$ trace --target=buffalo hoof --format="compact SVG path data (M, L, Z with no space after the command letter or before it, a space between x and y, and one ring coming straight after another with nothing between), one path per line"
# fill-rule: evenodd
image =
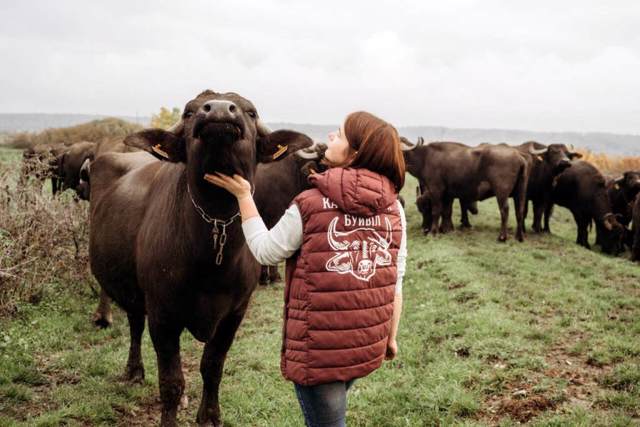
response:
M525 238L524 240L524 235L520 234L519 234L517 235L516 236L516 240L519 242L524 242Z
M178 426L176 418L176 415L175 411L165 411L163 410L160 423L160 427L176 427Z
M549 228L544 228L542 231L542 233L550 234L551 232Z
M497 242L501 242L503 243L507 241L507 236L505 235L499 235L497 240L499 241Z
M277 272L276 274L269 277L270 284L271 283L277 283L282 281L281 275Z
M215 427L221 427L224 425L220 419L219 410L211 414L211 411L208 411L201 406L198 411L196 419L198 426Z
M422 229L423 235L427 235L429 234L431 230L427 228L424 228Z
M126 371L123 376L124 380L130 383L143 384L145 375L143 366L137 366L135 367L127 367Z
M259 280L259 285L264 286L268 285L269 283L268 279L263 279L261 276Z
M453 225L445 225L447 226L442 226L440 229L440 233L445 234L450 232L453 231L454 228Z
M99 312L95 312L92 318L92 321L94 325L102 329L103 329L107 328L111 326L113 322L112 314L110 313L105 315L104 313Z
M471 229L472 227L473 226L469 223L461 223L460 225L460 229Z

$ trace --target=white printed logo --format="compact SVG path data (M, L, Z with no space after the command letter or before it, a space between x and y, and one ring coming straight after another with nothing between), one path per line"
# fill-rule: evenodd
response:
M389 219L385 217L385 221L387 230L384 239L375 229L362 227L346 232L335 230L339 217L335 217L331 222L327 233L328 243L336 253L326 264L326 270L342 274L350 273L359 280L368 281L375 274L377 266L386 266L391 265L392 258L389 249L391 242L391 234L392 228ZM367 238L360 240L354 237L361 232L366 232ZM379 218L374 222L379 223Z

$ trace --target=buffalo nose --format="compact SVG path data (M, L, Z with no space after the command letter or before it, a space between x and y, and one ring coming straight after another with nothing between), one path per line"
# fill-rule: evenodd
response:
M201 111L205 113L208 117L219 120L236 119L239 110L236 104L230 101L224 100L212 100L207 102L201 107Z

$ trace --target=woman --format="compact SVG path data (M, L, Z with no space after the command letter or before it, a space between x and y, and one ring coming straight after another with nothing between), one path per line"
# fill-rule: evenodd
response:
M346 394L355 379L363 377L379 367L384 359L391 360L396 356L398 349L396 338L402 306L402 282L406 260L406 222L403 209L397 197L404 183L405 167L397 131L393 126L369 113L357 112L349 115L340 130L330 134L324 161L331 169L309 177L313 188L298 195L280 220L271 230L267 230L253 201L250 184L237 174L232 177L219 174L211 181L237 196L243 223L243 230L252 253L261 264L270 265L287 260L283 338L281 365L283 375L294 382L296 392L307 426L345 426Z

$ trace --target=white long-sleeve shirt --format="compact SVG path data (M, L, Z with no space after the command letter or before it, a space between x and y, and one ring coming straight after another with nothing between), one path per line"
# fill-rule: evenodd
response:
M285 212L279 221L272 229L268 230L260 216L253 217L243 222L242 227L249 248L260 264L267 265L275 265L292 256L302 245L303 231L303 225L301 215L298 207L294 202ZM397 273L396 294L402 294L402 283L406 268L407 247L406 242L406 220L404 210L400 202L397 201L401 220L402 234L396 263Z

